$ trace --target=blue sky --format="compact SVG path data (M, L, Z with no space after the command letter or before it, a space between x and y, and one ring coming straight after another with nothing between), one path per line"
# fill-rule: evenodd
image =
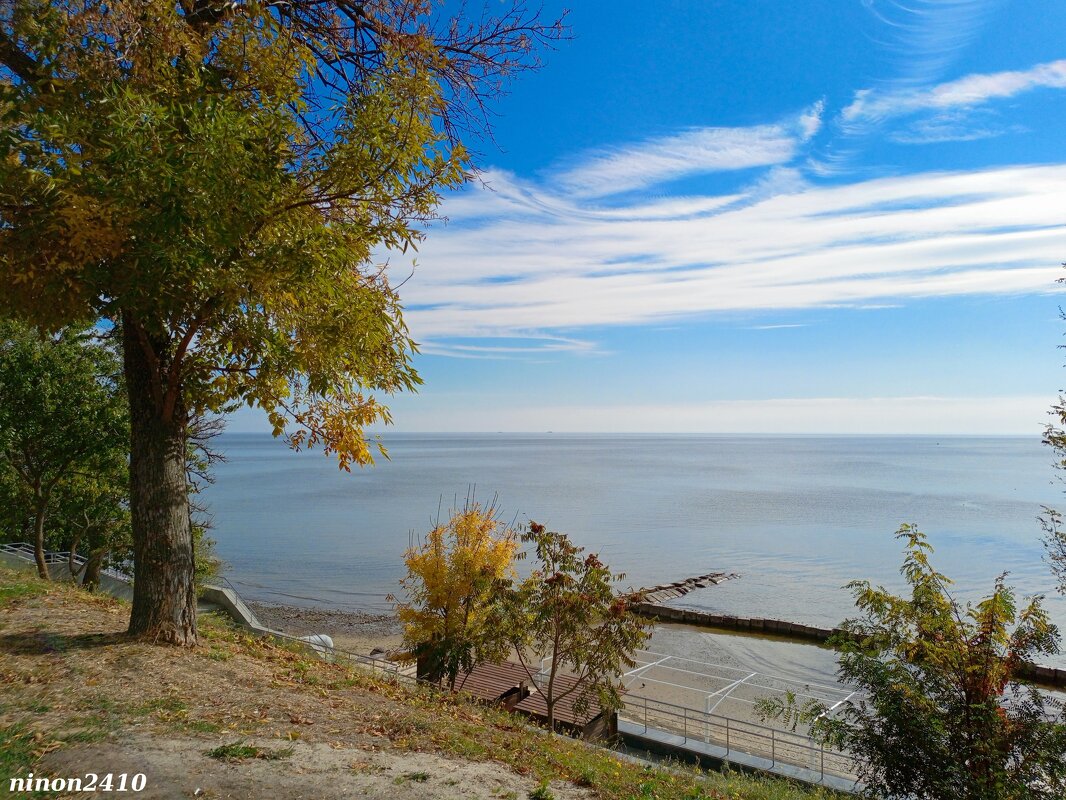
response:
M1066 244L1066 4L1044 0L1017 3L959 0L670 1L580 0L569 16L575 38L547 55L543 70L520 78L493 118L496 142L479 143L480 181L444 199L446 222L431 227L402 293L411 330L423 349L416 363L427 384L418 395L392 398L397 431L636 431L1038 434L1063 380L1058 280ZM390 255L394 281L411 272L411 256Z

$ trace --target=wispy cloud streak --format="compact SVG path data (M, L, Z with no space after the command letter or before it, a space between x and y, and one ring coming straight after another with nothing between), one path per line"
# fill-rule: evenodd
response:
M415 336L433 343L456 337L570 336L594 326L645 324L721 312L866 305L910 298L1053 291L1066 241L1061 209L1066 207L1066 166L1035 166L962 173L936 173L861 182L846 186L798 188L791 193L722 203L717 197L673 198L661 204L642 203L604 211L552 189L510 183L504 174L494 175L497 193L474 188L444 207L453 224L432 231L419 256L420 268L403 290ZM473 211L483 201L487 210Z
M841 113L841 120L846 124L875 122L925 111L941 112L961 108L974 108L993 101L1013 97L1019 94L1041 88L1066 88L1066 59L1035 66L1028 70L969 75L962 78L930 87L896 89L885 91L866 89L857 92L852 102Z
M705 127L581 156L555 173L554 182L566 193L584 198L605 197L692 175L788 163L795 155L799 146L818 132L822 122L823 103L819 102L799 115L782 123L741 128Z
M996 7L1002 4L1002 0L908 0L902 3L895 0L864 0L867 6L879 23L878 43L896 58L897 84L923 84L938 80L963 51L973 43Z

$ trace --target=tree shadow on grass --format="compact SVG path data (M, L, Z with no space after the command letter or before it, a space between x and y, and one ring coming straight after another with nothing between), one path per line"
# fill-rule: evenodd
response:
M15 655L37 655L68 652L74 650L84 650L110 646L131 641L128 632L91 633L74 635L55 633L47 631L35 631L4 634L0 634L0 652L6 652Z

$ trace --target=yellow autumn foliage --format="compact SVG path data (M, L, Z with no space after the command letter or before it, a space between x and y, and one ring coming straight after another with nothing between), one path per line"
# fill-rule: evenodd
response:
M468 671L482 660L498 656L499 643L487 624L493 592L500 581L515 577L514 562L517 556L518 538L516 532L499 521L494 506L483 507L477 503L468 503L465 507L452 513L447 523L434 527L420 544L407 550L403 557L409 574L400 582L407 600L398 604L398 616L404 625L404 645L423 664L424 674L436 680L447 679L454 685L457 674Z

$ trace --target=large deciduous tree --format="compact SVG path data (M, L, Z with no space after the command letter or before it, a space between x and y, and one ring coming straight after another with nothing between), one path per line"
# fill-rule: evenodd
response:
M131 418L130 481L136 582L129 631L161 642L195 643L194 557L185 480L186 430L193 415L258 405L294 447L320 444L346 467L372 460L364 426L390 418L373 394L410 390L420 381L409 361L413 349L394 289L371 257L382 249L412 247L420 237L416 226L432 217L441 191L459 185L468 175L468 156L458 141L511 74L533 65L533 50L563 33L558 23L544 24L518 0L449 18L425 0L0 0L0 310L52 331L76 319L108 318L120 329Z

